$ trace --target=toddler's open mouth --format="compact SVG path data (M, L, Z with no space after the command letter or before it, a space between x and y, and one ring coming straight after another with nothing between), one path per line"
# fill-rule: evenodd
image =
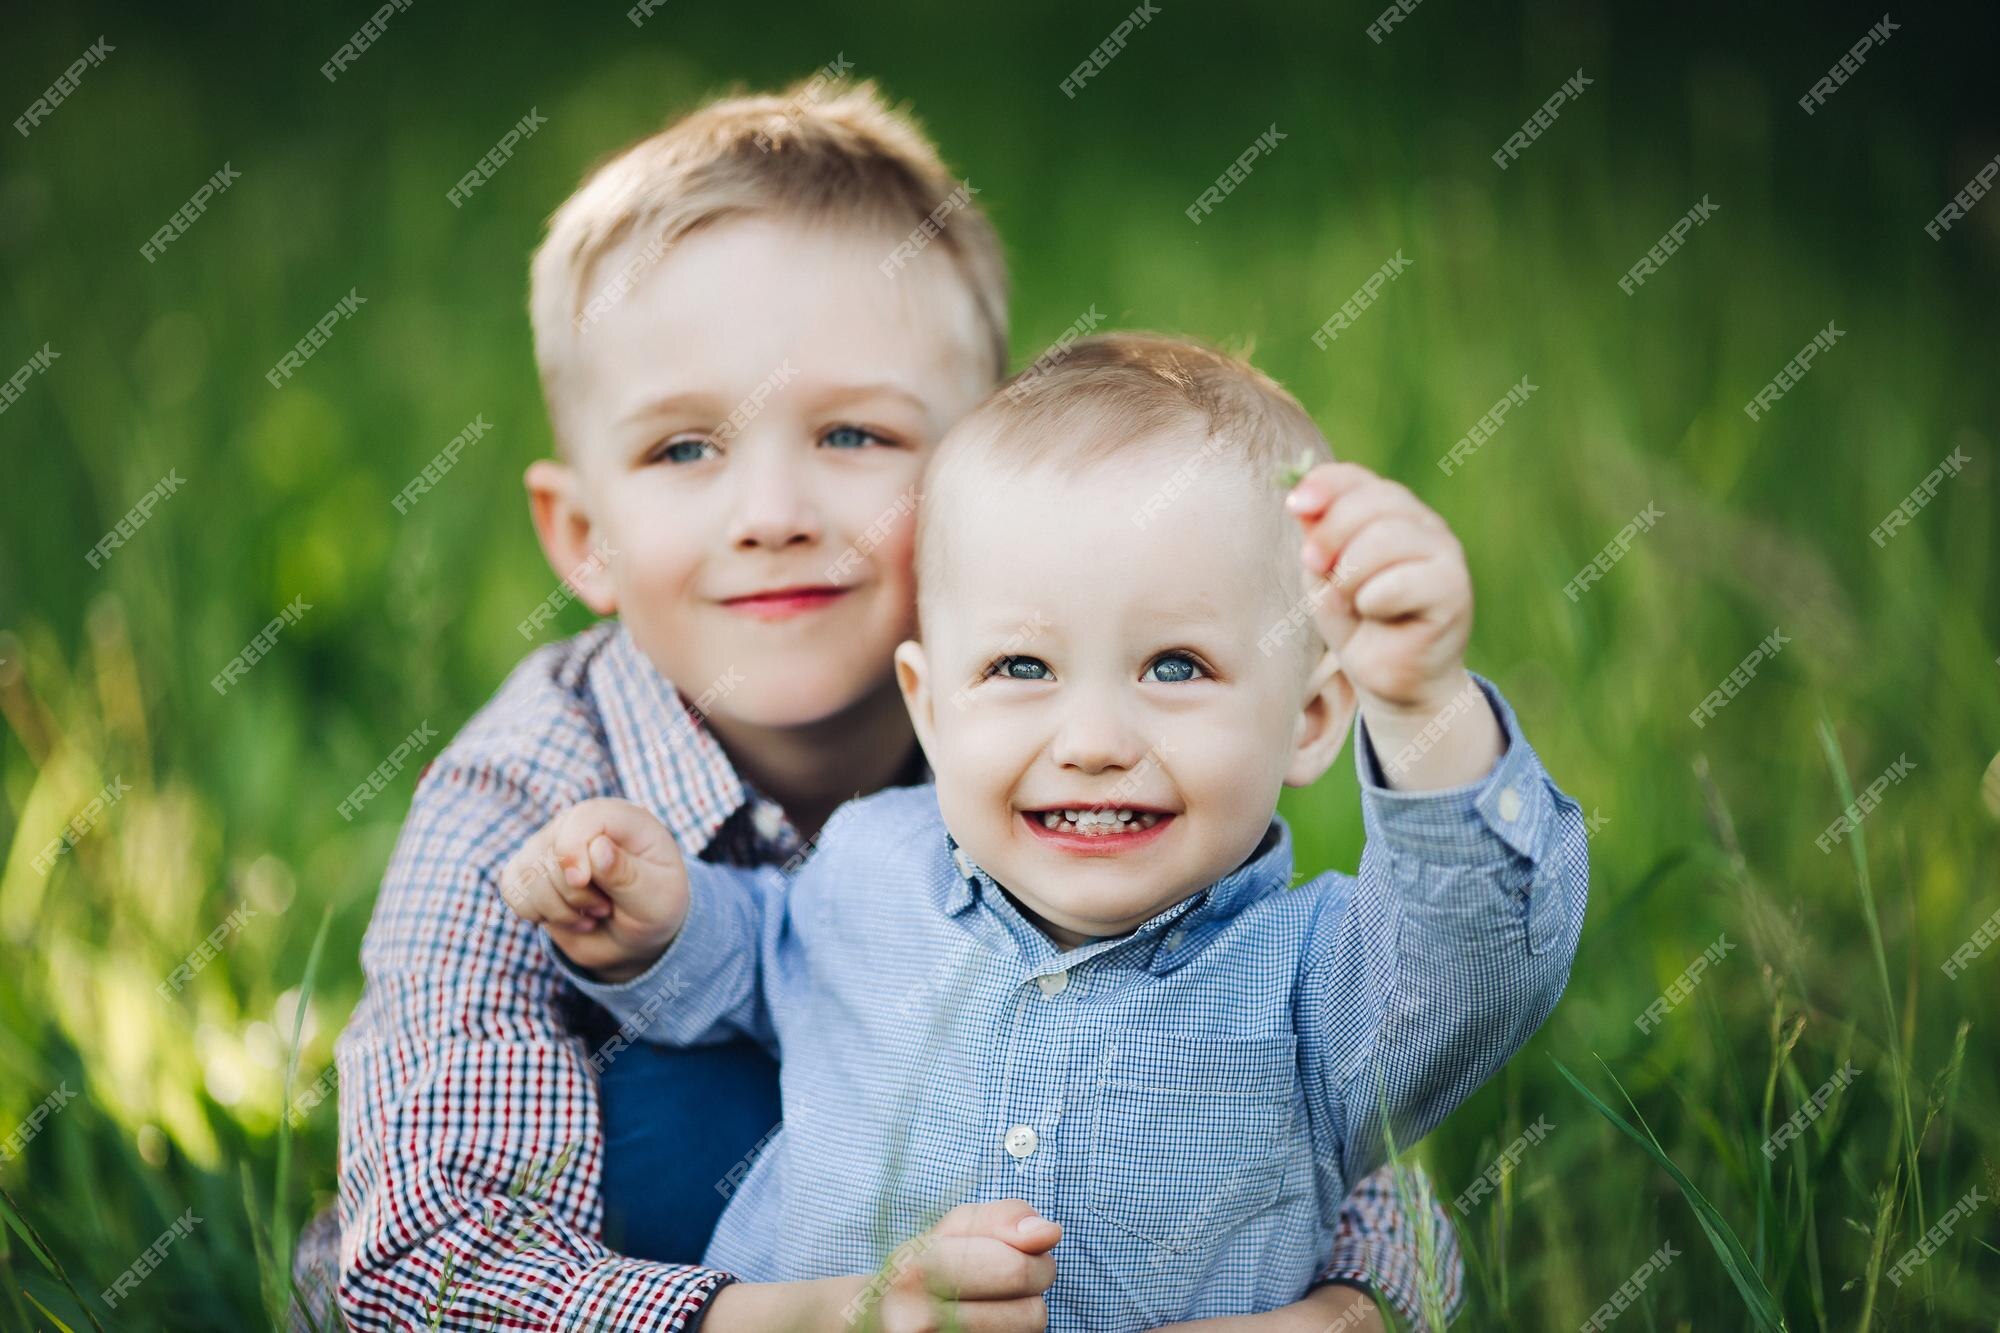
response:
M1126 850L1157 838L1176 817L1172 812L1136 806L1090 806L1086 805L1021 811L1024 822L1037 837L1068 850L1099 853Z

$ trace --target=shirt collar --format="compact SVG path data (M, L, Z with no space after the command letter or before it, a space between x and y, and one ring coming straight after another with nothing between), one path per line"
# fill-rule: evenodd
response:
M599 627L605 640L589 670L589 682L614 765L625 785L626 796L660 815L679 845L695 851L707 848L721 827L752 795L719 743L674 685L654 666L621 623Z

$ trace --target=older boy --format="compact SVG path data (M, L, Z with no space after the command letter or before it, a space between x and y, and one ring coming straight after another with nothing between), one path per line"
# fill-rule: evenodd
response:
M996 394L949 433L929 467L918 542L922 637L897 648L898 683L937 782L845 806L798 875L686 862L659 821L628 801L595 801L563 813L517 855L507 896L591 996L656 1040L700 1043L722 1030L768 1039L781 1050L786 1121L722 1217L707 1260L755 1280L803 1280L898 1260L898 1243L956 1204L1017 1197L1064 1228L1046 1306L1049 1328L1098 1332L1270 1310L1298 1298L1316 1273L1350 1184L1381 1162L1386 1134L1412 1143L1494 1072L1538 1028L1565 986L1584 913L1588 871L1580 810L1548 777L1497 695L1465 671L1471 585L1451 531L1408 492L1351 465L1321 469L1286 504L1311 529L1302 545L1271 484L1284 460L1327 449L1291 395L1241 363L1187 343L1135 334L1093 338L1019 394ZM1358 701L1357 760L1369 837L1358 879L1330 873L1293 892L1289 833L1274 815L1279 787L1317 781L1343 744ZM1303 602L1324 639L1269 636Z
M836 1307L845 1296L823 1284L737 1284L663 1240L648 1259L612 1253L601 1242L600 1166L652 1152L644 1168L615 1171L628 1222L684 1214L705 1239L700 1204L776 1120L775 1075L750 1043L700 1052L587 1049L573 990L491 892L506 857L559 809L600 795L630 798L664 819L689 852L729 864L774 864L796 857L841 799L924 774L889 662L915 614L910 551L915 480L931 445L1005 372L1005 275L998 244L973 200L930 226L939 204L962 189L915 125L862 88L726 100L701 109L601 166L556 214L532 268L534 340L560 456L528 469L533 519L551 565L608 624L533 654L442 755L420 784L362 949L367 988L338 1049L342 1107L340 1309L356 1328L472 1327L505 1317L539 1326L766 1328ZM1330 1277L1376 1281L1407 1311L1415 1310L1412 1224L1378 1182L1365 1182L1334 1250ZM1020 1256L964 1237L928 1252L961 1291ZM945 1229L1013 1228L1017 1217L976 1211ZM882 263L915 235L926 238L888 276ZM622 1103L620 1081L665 1074Z

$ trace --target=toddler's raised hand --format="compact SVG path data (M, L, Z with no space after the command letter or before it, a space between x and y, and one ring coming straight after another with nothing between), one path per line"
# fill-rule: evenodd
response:
M1501 752L1502 734L1464 666L1472 618L1472 591L1464 551L1447 523L1408 489L1355 463L1315 466L1287 496L1286 506L1306 531L1302 557L1309 576L1327 580L1316 586L1315 621L1353 689L1393 786L1436 790L1474 781L1489 771ZM1425 729L1440 717L1455 723L1442 737L1425 740Z

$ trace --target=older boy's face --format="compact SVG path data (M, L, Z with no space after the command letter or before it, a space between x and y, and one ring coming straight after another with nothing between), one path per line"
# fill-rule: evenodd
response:
M879 267L894 239L814 231L767 219L738 219L698 231L669 250L608 313L580 336L578 390L565 401L568 438L594 545L604 547L618 614L650 659L713 716L771 728L804 725L830 717L887 684L891 652L913 623L911 539L918 475L931 445L991 387L968 295L939 246L891 279ZM622 250L598 266L599 274L616 274L627 260Z
M925 589L924 644L912 646L929 684L927 743L945 821L973 859L1040 919L1060 945L1121 933L1233 870L1257 847L1284 781L1311 781L1294 767L1307 687L1295 643L1265 653L1257 645L1290 608L1272 551L1281 496L1226 464L1206 461L1177 477L1199 441L1177 449L1130 454L1072 477L1037 469L1018 479L983 475L934 499L951 510L939 588ZM1071 821L1064 812L1095 812L1089 821ZM1143 512L1155 494L1172 498Z

